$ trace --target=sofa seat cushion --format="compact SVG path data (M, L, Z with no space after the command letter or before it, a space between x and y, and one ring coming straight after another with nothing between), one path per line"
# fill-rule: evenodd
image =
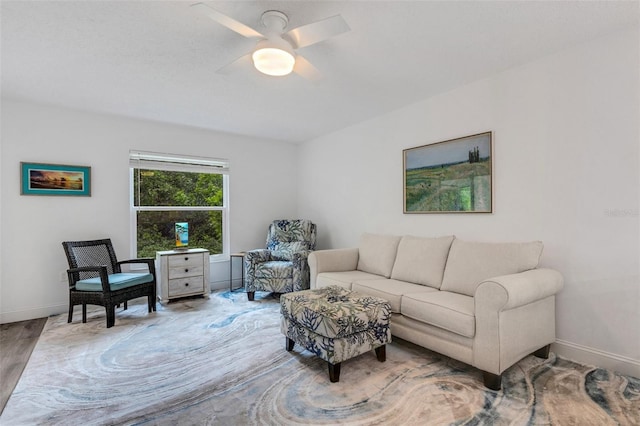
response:
M403 295L401 305L401 314L408 317L431 325L436 326L460 335L471 338L475 336L475 324L474 301L473 297L445 291L436 291L432 292L422 292L408 293Z
M353 270L354 271L331 272L323 272L318 274L316 280L316 288L323 288L332 285L336 285L351 290L353 281L358 281L374 279L375 281L382 278L378 275L377 275L361 271Z
M397 248L401 238L400 236L384 235L379 235L366 233L361 236L359 247L359 256L357 266L357 270L374 274L380 275L386 278L390 278L396 256Z
M455 239L451 246L444 274L441 290L454 292L474 297L477 286L483 281L490 278L518 273L537 268L544 244L539 241L520 243L495 243L471 242Z
M439 289L442 283L445 266L447 258L454 236L448 236L436 238L432 238L408 236L403 236L398 246L397 253L391 276L391 278L402 281L424 285Z
M400 313L401 309L401 303L402 295L408 293L427 293L436 292L439 290L417 284L414 284L392 279L379 279L375 280L354 281L352 285L352 290L365 294L387 300L390 304L392 313Z

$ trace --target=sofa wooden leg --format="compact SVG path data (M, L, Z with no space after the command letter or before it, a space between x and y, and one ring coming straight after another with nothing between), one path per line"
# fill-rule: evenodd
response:
M375 349L375 351L378 361L383 362L387 361L386 360L386 345L383 345Z
M87 308L85 303L83 303L82 306L82 322L85 323L87 322Z
M254 298L255 292L251 291L252 292L247 292L248 301L254 301Z
M550 348L550 344L547 345L533 352L533 355L539 358L546 359L548 359L549 355Z
M491 373L484 371L483 372L483 379L485 387L489 388L489 389L497 391L501 389L501 382L502 376Z
M295 341L287 337L286 340L286 350L288 351L292 351L294 347Z
M339 382L341 363L334 364L328 363L329 376L330 380L331 383Z
M68 323L71 323L72 321L74 306L74 305L70 303L68 315Z

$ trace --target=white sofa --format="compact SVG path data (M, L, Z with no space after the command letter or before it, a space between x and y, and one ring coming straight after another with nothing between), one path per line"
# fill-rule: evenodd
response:
M471 365L483 371L485 387L500 390L502 373L508 368L531 353L544 359L548 356L549 346L555 339L555 294L563 287L563 277L556 270L537 268L543 247L542 242L510 243L467 242L450 236L436 238L367 234L363 234L358 248L319 250L309 255L311 289L335 285L388 300L392 309L391 330L393 335Z

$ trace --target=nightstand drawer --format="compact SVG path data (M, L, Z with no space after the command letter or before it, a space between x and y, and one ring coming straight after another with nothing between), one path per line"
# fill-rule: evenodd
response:
M168 257L168 266L170 269L183 267L198 266L202 266L203 262L203 253L190 254L189 252L184 254L175 255Z
M200 264L179 266L180 267L171 267L168 272L168 277L170 280L178 278L190 277L203 275L203 265L201 261Z
M193 294L202 294L204 290L203 276L199 276L197 277L183 278L177 279L173 279L169 280L168 289L169 297L176 297L184 295Z

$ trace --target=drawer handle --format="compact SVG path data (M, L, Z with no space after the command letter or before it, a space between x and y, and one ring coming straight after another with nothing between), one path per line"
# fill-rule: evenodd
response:
M185 269L185 273L190 271L189 270L189 269Z
M188 261L189 258L187 257L185 257L185 261Z
M185 283L185 286L188 287L189 285L189 283Z

